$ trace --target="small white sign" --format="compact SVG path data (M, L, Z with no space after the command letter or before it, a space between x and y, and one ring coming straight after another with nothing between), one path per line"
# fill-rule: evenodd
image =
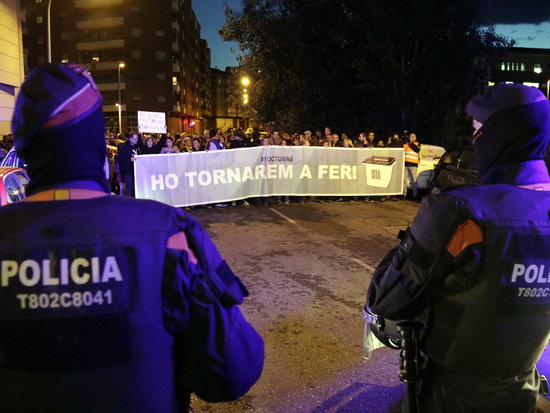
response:
M158 112L138 111L138 129L140 133L167 133L166 116L164 112Z

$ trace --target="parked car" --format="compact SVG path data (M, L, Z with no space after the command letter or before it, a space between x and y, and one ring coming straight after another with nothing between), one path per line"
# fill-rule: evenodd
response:
M435 167L433 175L430 184L432 193L436 193L468 185L480 185L480 180L475 168L474 153L472 146L466 146L461 148L446 152L441 158Z
M0 169L0 205L2 206L20 201L25 198L25 188L30 180L25 170L21 168L11 167L4 167L3 165Z

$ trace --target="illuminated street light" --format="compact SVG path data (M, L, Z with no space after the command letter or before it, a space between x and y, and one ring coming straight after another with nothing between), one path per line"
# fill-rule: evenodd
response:
M119 62L117 66L118 66L118 103L116 103L117 108L118 106L119 126L119 134L122 134L121 125L121 108L122 104L121 99L121 69L125 68L125 63L123 62Z

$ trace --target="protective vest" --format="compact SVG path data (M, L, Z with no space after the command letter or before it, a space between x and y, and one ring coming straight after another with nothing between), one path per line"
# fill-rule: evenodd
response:
M419 153L415 152L410 146L407 142L404 146L405 152L405 162L417 164L419 164L420 160L420 158Z
M509 377L530 371L540 356L550 337L550 192L529 190L507 185L494 185L485 187L465 187L448 193L452 196L456 196L461 204L467 206L463 216L472 215L473 220L481 227L483 238L481 246L481 261L470 275L462 275L459 280L451 274L439 288L439 298L433 302L430 313L432 318L425 343L425 350L431 359L443 368L454 372L485 376ZM455 289L446 290L446 285L463 286ZM472 253L469 259L475 259L476 255Z
M0 209L0 224L4 231L0 245L0 412L178 412L178 398L185 397L180 391L174 357L175 335L167 329L162 310L184 313L179 301L170 309L171 288L177 287L186 292L185 282L177 284L167 276L162 277L169 237L185 228L187 216L176 209L160 203L109 196L86 200L21 203Z

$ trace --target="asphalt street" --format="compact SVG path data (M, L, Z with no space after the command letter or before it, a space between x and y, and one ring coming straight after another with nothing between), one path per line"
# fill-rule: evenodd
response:
M399 411L398 406L405 393L405 387L397 378L399 351L378 347L370 360L362 360L361 349L363 323L361 313L366 290L375 267L387 251L397 243L396 234L411 223L420 204L405 200L380 202L351 202L293 203L289 206L235 206L226 208L194 209L190 212L203 224L236 274L240 275L250 292L241 310L265 339L266 357L263 375L250 392L241 399L232 403L208 404L194 397L192 405L195 412L326 413L382 413Z

